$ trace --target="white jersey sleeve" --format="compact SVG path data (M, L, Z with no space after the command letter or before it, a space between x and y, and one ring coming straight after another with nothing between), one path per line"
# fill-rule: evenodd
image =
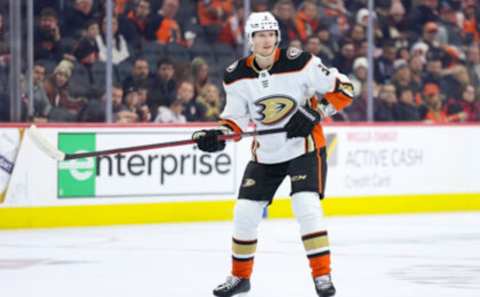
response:
M323 94L333 91L335 87L336 79L338 72L337 68L329 68L325 66L322 62L320 58L314 56L307 66L308 83L310 87L314 88L318 93Z
M317 108L323 115L327 117L332 115L349 105L352 101L353 97L353 87L348 77L342 74L335 68L327 68L322 62L320 58L314 56L307 66L307 82L310 88L312 88L317 92L323 95L323 98Z
M226 104L222 113L220 117L222 123L230 128L235 131L235 125L243 131L246 130L250 121L250 117L248 105L248 101L242 95L238 89L236 85L230 85L224 84L224 88L226 93ZM234 125L232 128L232 123Z

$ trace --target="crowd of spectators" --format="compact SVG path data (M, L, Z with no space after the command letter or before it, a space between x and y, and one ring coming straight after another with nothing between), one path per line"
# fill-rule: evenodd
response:
M366 0L282 0L276 1L252 0L252 11L272 11L279 22L282 33L280 47L296 47L320 57L325 65L337 68L352 79L356 97L353 104L332 119L338 121L365 121L367 117L367 71L370 66L374 68L374 121L480 122L480 6L477 0L376 0L374 16L369 15ZM242 0L115 0L113 26L113 109L115 122L127 123L142 122L179 123L193 121L217 121L224 103L224 95L221 83L224 69L243 53L245 16ZM101 122L105 120L105 88L107 47L106 32L105 1L99 0L35 0L33 119L26 119L27 88L22 97L25 120L60 122ZM8 10L0 4L0 121L8 121L8 81L9 53ZM367 22L371 16L374 23L374 64L369 66L367 58Z

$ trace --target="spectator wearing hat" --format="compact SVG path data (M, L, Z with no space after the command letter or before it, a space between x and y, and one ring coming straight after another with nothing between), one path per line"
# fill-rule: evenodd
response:
M366 28L368 25L369 12L368 8L363 7L357 11L355 18L356 24L359 24ZM376 14L374 11L374 16L376 19Z
M95 78L93 68L93 64L98 61L98 55L99 51L95 40L91 40L85 37L78 42L78 43L74 51L74 55L79 64L85 69L86 76L87 76L86 80L89 85L81 87L78 85L74 85L75 90L86 96L89 92L94 91L93 86L99 82ZM87 89L84 88L87 87Z
M392 78L392 82L395 86L397 90L403 89L406 88L412 88L412 80L411 71L408 64L405 60L401 59L397 59L394 63L394 74Z
M176 99L176 92L177 84L175 78L175 66L172 60L165 58L158 61L157 66L156 74L151 84L149 91L149 95L148 104L153 114L154 119L159 106L170 106L172 102Z
M130 55L128 47L125 39L122 34L118 31L118 20L114 17L112 20L112 30L113 40L112 49L112 63L116 65L122 62L127 59ZM99 51L99 61L107 61L107 43L106 39L107 25L107 18L103 18L101 25L101 34L96 36L95 40Z
M378 83L383 84L390 81L394 73L394 62L396 58L397 50L394 43L391 41L383 43L383 49L382 53L379 58L375 59L374 64L375 69L374 71L375 81Z
M437 23L435 22L427 22L423 27L421 40L429 46L429 50L436 48L437 50L440 46L440 42L439 44L438 37L439 27Z
M87 38L83 38L78 42L77 46L74 51L75 58L76 58L78 62L86 66L88 65L92 65L94 63L98 60L98 56L99 50L97 45L95 41Z
M426 58L429 48L428 44L422 41L417 41L419 42L414 43L411 48L410 51L410 56L414 57L419 56L423 58L423 60L426 60Z
M150 73L148 61L142 57L137 57L133 64L132 68L131 73L122 83L124 91L132 87L136 89L137 88L142 85L146 86L150 86Z
M368 66L368 62L366 58L364 57L359 57L357 58L356 58L353 64L353 73L350 77L353 87L354 92L354 96L356 97L360 96L363 86L366 85L367 79Z
M436 83L428 82L430 83L425 84L423 90L423 97L424 105L420 107L420 114L422 119L427 122L434 123L444 123L449 122L449 118L444 108L444 105L441 97L440 96L440 89Z
M424 98L423 96L425 105L421 107L420 112L421 116L426 122L433 123L442 123L463 121L467 118L467 114L460 109L455 108L453 104L449 110L441 97L440 88L434 83L426 83L423 90ZM452 102L451 99L448 101Z
M44 88L49 101L53 108L50 111L48 116L49 120L59 120L65 115L65 111L69 112L75 119L86 102L85 98L75 98L71 97L68 90L68 86L74 65L71 61L66 60L62 60L55 69L53 75L46 80L44 84ZM53 118L51 114L54 108L58 109L62 109L62 111L55 110ZM60 118L56 118L57 114ZM70 120L69 116L68 120Z
M414 92L410 88L406 87L397 88L397 93L398 103L396 109L396 121L419 121L421 120L419 108L418 107L414 96Z
M300 37L295 24L295 8L293 2L289 0L282 0L276 2L273 9L273 13L279 24L281 35L280 48L286 48L290 40L299 39Z
M383 122L386 121L393 121L397 120L398 116L397 111L398 105L398 101L396 95L396 90L393 84L388 83L381 86L379 91L378 98L375 99L374 104L374 120Z
M457 120L463 122L469 122L480 121L480 101L477 96L474 89L473 85L466 85L462 91L462 97L460 100L456 99L450 99L447 104L447 113L451 116L451 120Z
M42 59L49 60L57 62L61 60L62 54L59 44L61 38L60 31L58 23L58 17L54 9L46 8L41 11L40 17L35 29L34 38L35 43L34 52L34 56L35 60Z

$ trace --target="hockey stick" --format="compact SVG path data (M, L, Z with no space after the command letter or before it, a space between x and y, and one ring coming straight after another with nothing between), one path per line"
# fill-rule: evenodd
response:
M28 129L28 133L31 139L39 149L52 158L58 161L70 160L74 159L107 155L121 153L162 148L192 144L196 143L195 140L191 139L182 140L167 142L136 146L90 152L69 154L61 151L54 147L38 130L34 124ZM246 137L279 133L285 132L284 128L277 128L268 130L252 131L218 136L218 139L223 140L231 140L240 137Z

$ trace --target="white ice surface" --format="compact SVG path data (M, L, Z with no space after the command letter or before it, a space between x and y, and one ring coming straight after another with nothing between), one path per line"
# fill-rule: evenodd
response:
M7 231L0 231L0 297L176 297L211 296L211 290L227 276L230 266L231 223L198 223L194 224L178 224ZM333 276L339 297L480 297L480 213L327 218L332 248ZM316 297L299 236L297 224L292 220L270 220L262 222L250 297Z

